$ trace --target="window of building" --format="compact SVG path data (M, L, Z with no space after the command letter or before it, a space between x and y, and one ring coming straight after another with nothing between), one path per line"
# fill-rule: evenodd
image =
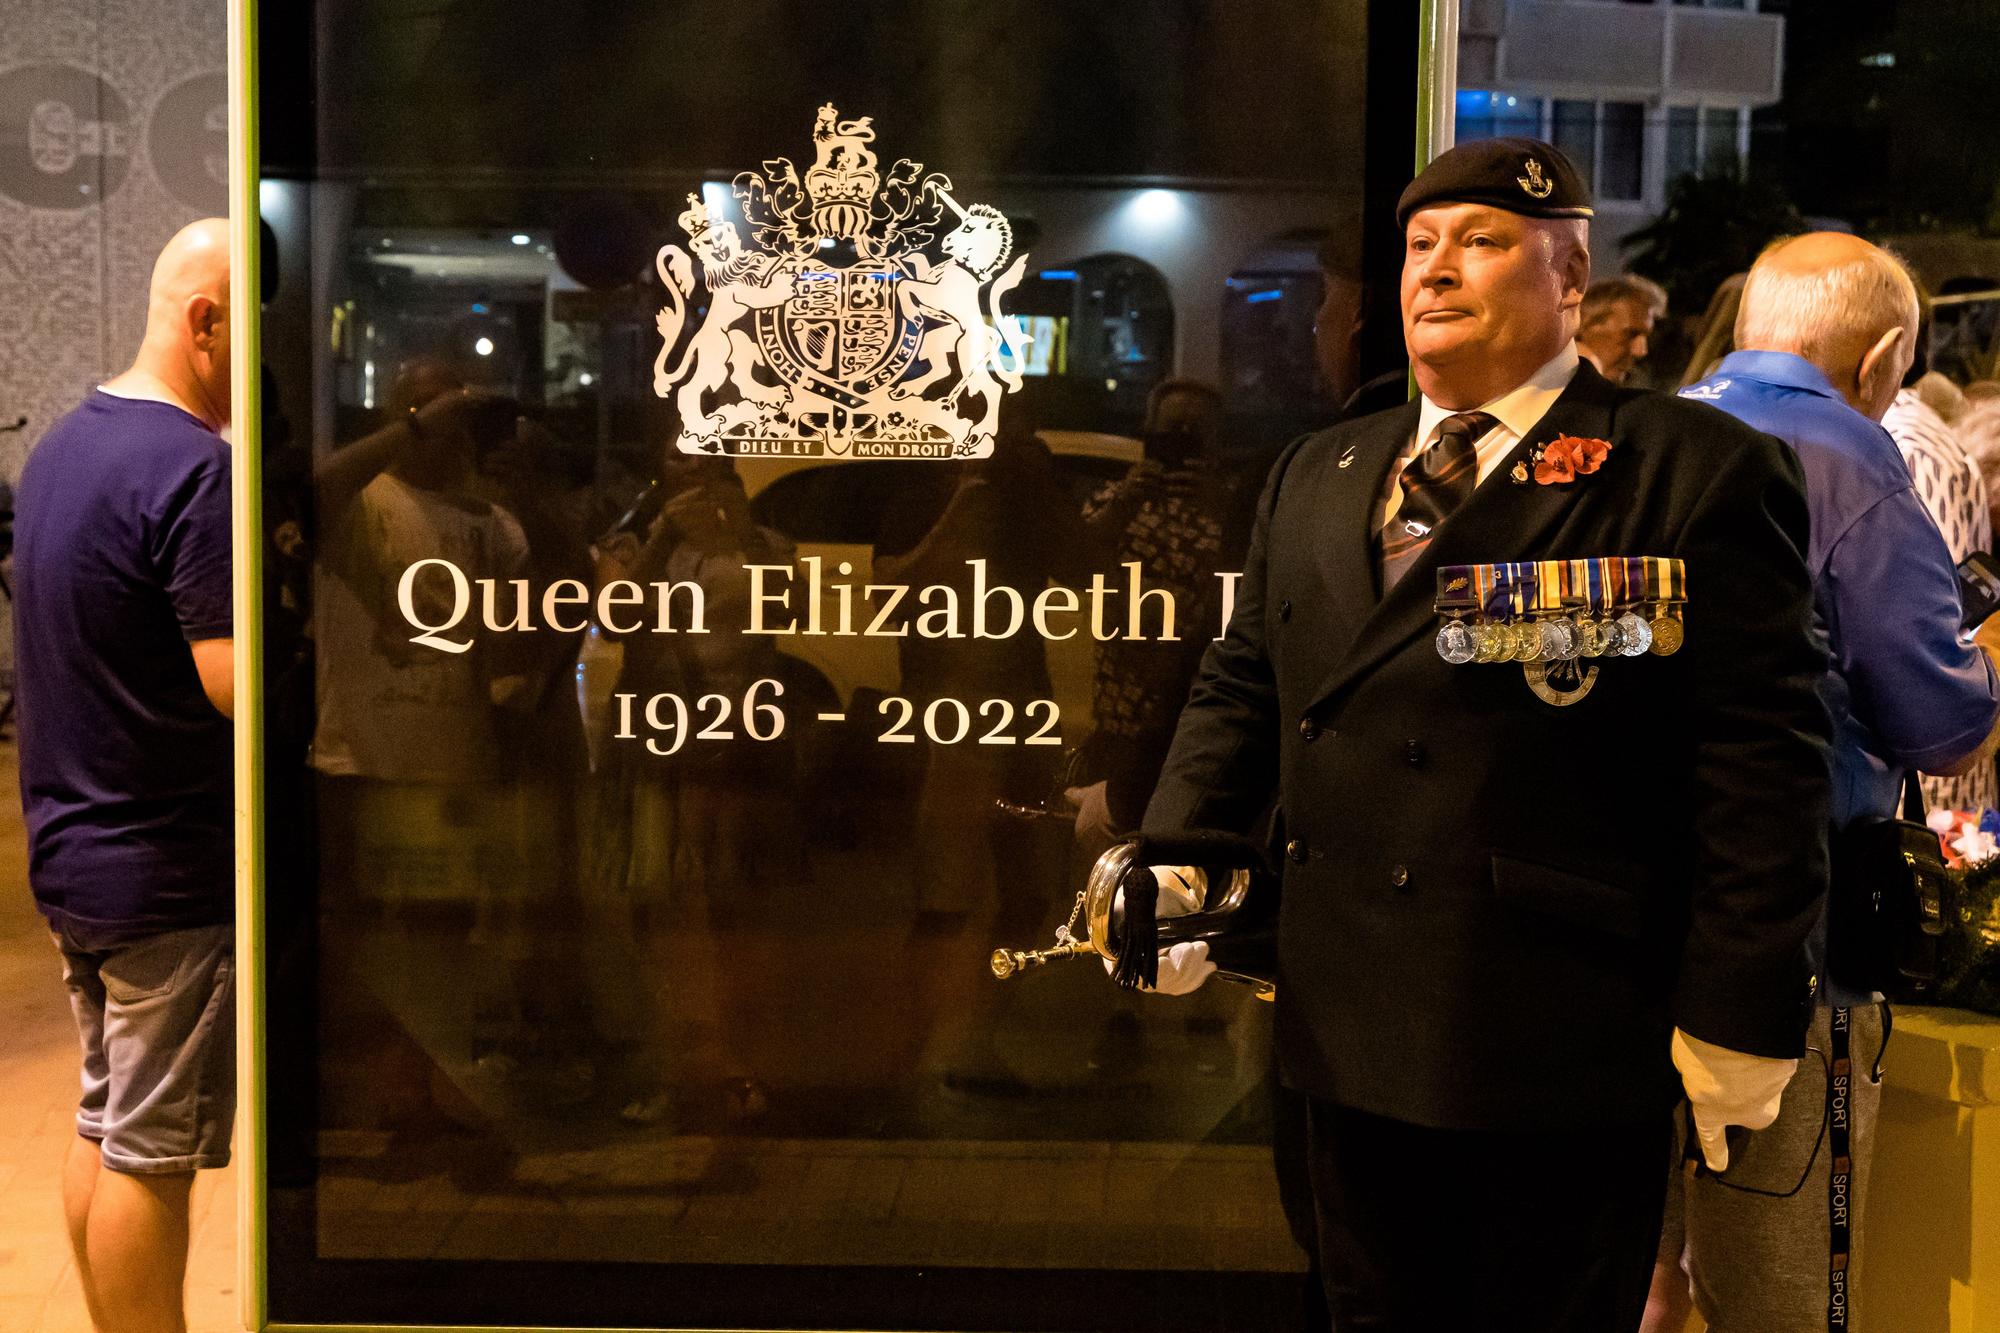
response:
M1742 128L1745 113L1741 108L1730 106L1717 107L1671 106L1666 109L1665 179L1669 184L1683 176L1699 174L1708 175L1737 173L1743 169Z
M1710 107L1703 111L1702 160L1705 174L1727 174L1741 170L1741 157L1739 141L1740 110L1734 107Z
M1596 103L1587 101L1557 100L1553 104L1550 140L1573 160L1587 178L1594 172Z
M1699 108L1690 106L1674 106L1666 108L1666 179L1669 184L1681 177L1698 173L1700 165L1699 142L1701 121Z
M1630 202L1643 198L1645 126L1645 106L1636 102L1598 102L1560 99L1553 102L1546 136L1576 163L1602 199Z
M1601 197L1614 200L1638 200L1643 194L1644 105L1636 102L1607 102L1602 104L1599 134L1600 157L1597 171L1596 190Z

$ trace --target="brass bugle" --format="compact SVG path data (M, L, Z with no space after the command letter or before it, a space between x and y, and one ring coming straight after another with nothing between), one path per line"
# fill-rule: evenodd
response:
M1084 955L1094 955L1098 952L1087 939L1058 945L1043 950L1013 951L1003 948L995 950L990 959L991 969L996 978L1004 980L1026 969L1043 965L1055 960Z

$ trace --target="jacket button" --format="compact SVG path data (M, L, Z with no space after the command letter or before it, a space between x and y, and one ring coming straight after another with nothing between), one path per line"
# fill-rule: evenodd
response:
M1392 869L1390 873L1390 880L1393 886L1401 889L1407 885L1410 873L1405 865L1398 863Z
M1305 742L1310 743L1317 739L1320 734L1319 728L1313 720L1309 717L1302 720L1299 725L1299 733Z
M1289 600L1281 600L1278 609L1278 617L1281 623L1289 621L1292 611L1292 605Z
M1309 850L1306 843L1299 839L1293 839L1287 843L1285 851L1289 860L1296 864L1303 864L1308 860Z
M1417 739L1411 739L1406 742L1406 757L1409 764L1414 767L1422 767L1426 760L1427 753L1423 745Z

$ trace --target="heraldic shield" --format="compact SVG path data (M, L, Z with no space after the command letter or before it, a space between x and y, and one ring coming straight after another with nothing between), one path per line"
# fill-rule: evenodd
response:
M1027 255L1014 256L1012 229L1004 215L988 204L960 205L947 177L902 158L885 175L878 170L871 119L843 120L832 105L821 107L813 133L816 159L803 176L787 158L738 175L731 190L750 232L747 244L727 211L693 195L679 221L690 245L661 247L655 264L668 298L656 321L662 343L655 365L654 392L674 402L682 423L675 443L682 452L743 456L826 456L856 458L975 458L992 453L1002 398L1020 387L1027 336L1001 306L1024 273ZM705 319L683 340L698 264L709 299Z
M792 294L783 306L757 312L758 347L776 375L793 388L820 392L850 408L865 408L870 395L895 385L915 361L923 329L923 319L901 309L895 285L904 272L898 263L866 259L840 269L810 258L791 261Z

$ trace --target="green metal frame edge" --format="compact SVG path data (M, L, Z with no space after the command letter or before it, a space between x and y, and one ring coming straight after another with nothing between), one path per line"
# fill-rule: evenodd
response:
M1419 0L1418 13L1416 121L1413 175L1421 173L1435 157L1452 147L1455 140L1455 98L1457 90L1457 52L1460 0ZM1413 369L1407 377L1407 396L1416 399L1418 392Z
M246 1329L264 1330L267 1320L266 1022L264 922L265 864L264 823L263 576L262 505L260 235L256 0L228 0L228 26L232 377L232 450L235 858L238 1113L236 1143L239 1318Z

